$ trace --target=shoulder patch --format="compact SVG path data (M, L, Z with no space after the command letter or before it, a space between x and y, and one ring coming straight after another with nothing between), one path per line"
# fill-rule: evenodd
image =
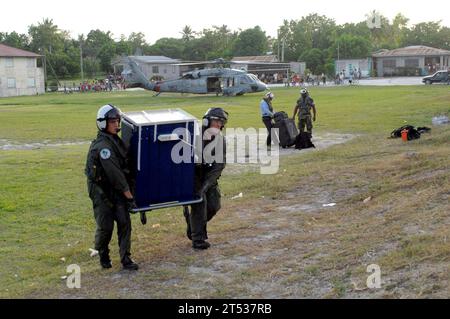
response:
M110 158L111 156L111 151L107 148L103 148L100 152L100 157L105 160Z

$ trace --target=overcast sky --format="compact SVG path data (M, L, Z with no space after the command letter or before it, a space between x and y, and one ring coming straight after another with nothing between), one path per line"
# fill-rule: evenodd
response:
M162 0L158 1L146 0L55 0L5 0L0 4L0 32L12 32L27 33L28 26L40 22L44 18L51 18L59 28L69 31L74 39L79 34L87 34L92 28L112 32L117 39L122 34L127 36L132 32L143 32L148 42L152 43L162 37L181 37L180 32L186 24L196 31L200 31L204 28L209 28L214 25L226 25L233 30L250 28L259 24L268 35L276 37L277 27L282 24L283 19L298 19L310 13L319 13L334 19L339 24L350 22L358 22L366 19L366 14L375 9L391 20L397 13L401 13L410 19L411 24L427 21L442 20L443 25L450 26L450 0L421 1L417 0L374 0L370 1L340 0L293 0L229 0L225 1L201 0Z

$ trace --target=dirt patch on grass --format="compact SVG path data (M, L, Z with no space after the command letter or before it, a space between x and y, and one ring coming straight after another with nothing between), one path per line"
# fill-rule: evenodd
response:
M261 152L266 152L262 155L253 157L250 155L249 142L247 139L247 143L240 143L237 141L245 141L244 136L231 135L227 136L227 143L234 145L233 151L234 157L234 161L227 164L224 174L238 175L247 172L256 172L260 171L262 165L260 160L261 156L280 156L278 157L294 156L322 150L330 147L348 142L358 136L357 135L351 134L326 133L322 134L315 134L312 139L315 148L313 148L298 150L293 147L285 148L279 147L276 154L275 152L269 153L261 144L265 144L265 138L260 139L258 149ZM250 140L256 141L258 140L256 135L249 135ZM231 161L232 160L231 156L227 154L227 160Z
M41 142L26 143L22 143L15 141L3 139L0 139L0 151L17 150L33 150L45 148L51 148L65 146L82 145L89 144L89 141L59 141L57 142L49 140L45 140Z

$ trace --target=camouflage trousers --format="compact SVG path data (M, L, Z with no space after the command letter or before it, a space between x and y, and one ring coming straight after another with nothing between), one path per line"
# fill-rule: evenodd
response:
M300 132L305 132L305 126L308 133L310 133L312 136L312 130L313 126L312 122L311 115L300 115L299 118L298 127Z

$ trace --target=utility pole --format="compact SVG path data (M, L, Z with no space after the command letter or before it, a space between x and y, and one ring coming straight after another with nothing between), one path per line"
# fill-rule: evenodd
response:
M340 51L339 42L338 40L337 54L337 59L339 62L340 56Z
M83 63L83 59L82 42L80 37L80 62L81 78L81 83L84 83L84 76Z
M286 39L287 38L283 37L282 48L282 61L280 62L284 62L285 45L285 41Z
M278 48L278 52L277 56L280 61L280 30L278 30L277 40Z

